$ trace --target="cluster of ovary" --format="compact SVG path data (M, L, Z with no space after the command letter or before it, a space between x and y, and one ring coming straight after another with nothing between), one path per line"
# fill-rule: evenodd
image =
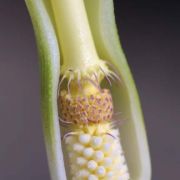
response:
M105 89L104 90L88 92L84 98L84 94L73 95L64 90L60 92L60 105L61 116L64 122L70 123L71 128L71 132L67 133L64 137L65 144L68 156L68 163L70 167L71 179L74 180L129 180L129 175L128 170L125 159L122 149L119 136L119 130L112 128L111 124L113 107L112 98L109 90Z

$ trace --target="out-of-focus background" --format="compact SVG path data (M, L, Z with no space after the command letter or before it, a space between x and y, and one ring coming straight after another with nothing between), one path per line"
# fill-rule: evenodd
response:
M169 2L158 0L154 1L146 0L115 0L115 9L118 27L121 37L122 44L135 79L140 95L144 113L152 160L153 180L176 180L180 179L180 97L180 5L174 1ZM0 180L50 180L47 163L41 125L40 106L39 72L37 54L34 35L30 19L23 0L0 0Z

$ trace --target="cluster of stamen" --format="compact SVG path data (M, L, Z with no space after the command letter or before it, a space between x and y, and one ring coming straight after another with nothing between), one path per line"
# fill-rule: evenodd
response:
M74 97L64 90L60 92L59 101L59 106L61 110L61 117L64 121L79 124L86 124L90 122L97 123L103 122L111 120L113 113L113 107L112 98L110 93L108 89L104 89L102 90L85 96L82 94L79 96Z

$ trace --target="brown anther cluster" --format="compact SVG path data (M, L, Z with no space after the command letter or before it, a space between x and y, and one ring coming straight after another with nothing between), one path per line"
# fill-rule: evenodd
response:
M63 90L61 92L59 98L59 105L61 118L65 121L80 124L84 124L92 122L93 123L98 123L107 121L111 120L113 113L113 107L112 98L110 93L108 89L104 89L102 90L97 92L93 94L91 94L84 96L83 95L74 97L70 95L67 91Z

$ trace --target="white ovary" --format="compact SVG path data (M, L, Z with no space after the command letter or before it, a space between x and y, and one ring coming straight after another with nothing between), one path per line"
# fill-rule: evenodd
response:
M112 178L113 176L113 171L108 171L110 172L107 172L106 178Z
M91 171L95 170L97 168L98 164L97 165L96 161L92 160L90 160L87 164L88 169Z
M102 149L105 154L108 154L111 150L112 146L111 148L111 144L106 142L106 143L102 145Z
M93 138L92 136L91 143L91 147L96 148L100 147L103 141L103 138L102 137L94 136Z
M84 150L84 146L78 143L74 143L76 144L73 144L73 150L78 153L80 153Z
M87 160L85 158L81 157L77 157L76 161L77 165L82 166L83 166L87 164Z
M85 178L89 176L89 171L85 170L87 169L81 169L83 170L79 170L76 174L76 177L79 178Z
M92 137L88 134L80 134L79 137L79 142L85 145L89 143L91 138Z
M99 133L96 128L95 130L91 127L89 133L86 128L86 130L81 129L76 131L77 135L74 135L74 138L71 138L65 141L67 147L68 155L71 164L70 169L71 178L77 180L85 179L92 180L106 179L121 180L130 180L128 169L124 155L122 149L118 135L118 131L113 129L107 129L107 133Z
M99 166L96 171L97 176L102 177L104 177L106 173L106 170L104 166Z
M93 159L97 162L99 162L103 161L104 157L104 153L101 151L96 151L94 154L94 155Z
M89 147L85 149L84 148L83 154L85 158L89 158L93 155L94 151L93 148Z
M98 177L92 174L90 176L89 174L88 180L98 180Z

